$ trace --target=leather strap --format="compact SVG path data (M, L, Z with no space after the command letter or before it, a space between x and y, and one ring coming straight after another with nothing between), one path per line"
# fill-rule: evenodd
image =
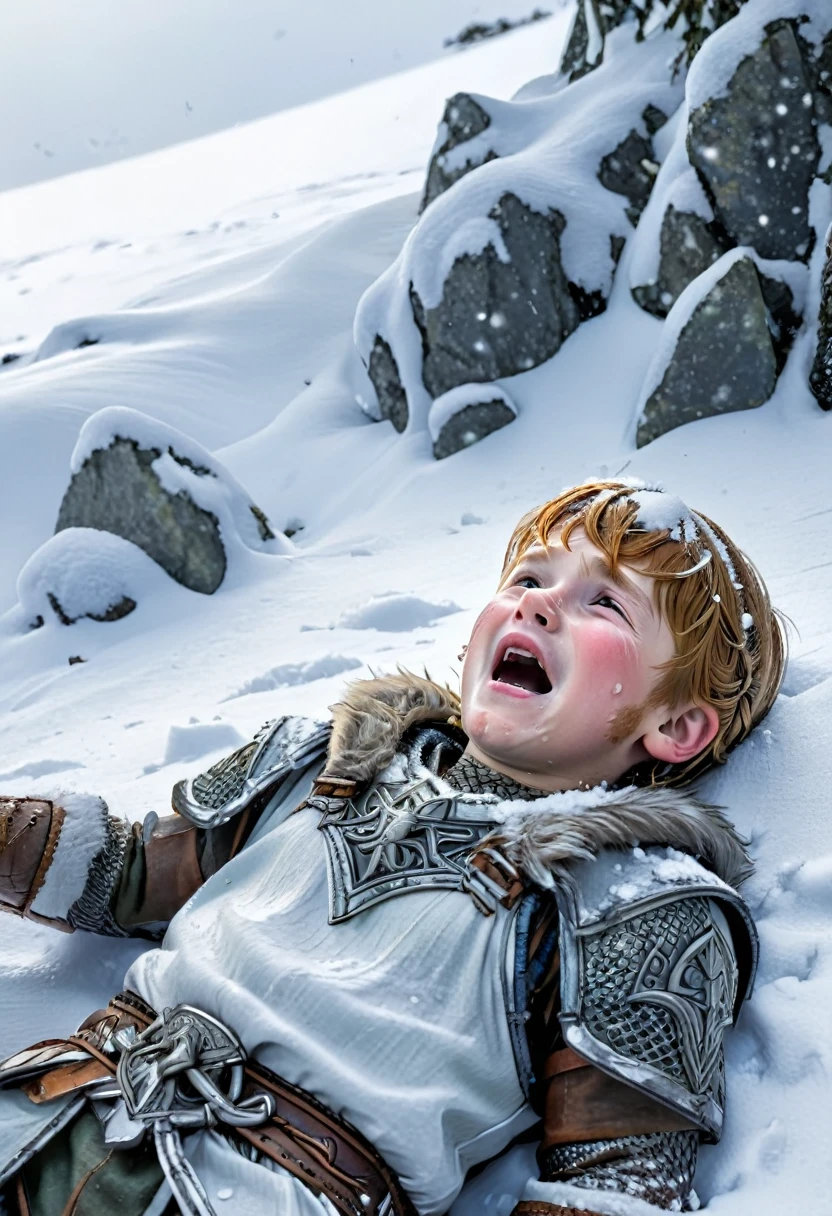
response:
M543 1154L549 1147L577 1142L612 1139L625 1136L694 1129L694 1124L641 1091L608 1075L586 1061L568 1047L550 1055L544 1067L547 1086L544 1104L543 1135L539 1152Z
M317 1193L324 1194L342 1216L376 1216L388 1194L391 1198L390 1216L415 1216L415 1211L392 1170L362 1134L305 1091L295 1087L253 1060L246 1065L245 1097L265 1090L275 1099L276 1111L271 1119L258 1127L233 1129L233 1134L242 1137ZM119 1029L132 1025L139 1033L155 1019L154 1011L133 993L121 993L107 1008L91 1015L70 1039L39 1044L5 1062L6 1067L18 1067L29 1058L35 1067L39 1057L47 1061L68 1048L82 1048L90 1060L60 1064L19 1086L35 1104L49 1101L114 1075L115 1059L104 1051L108 1040Z

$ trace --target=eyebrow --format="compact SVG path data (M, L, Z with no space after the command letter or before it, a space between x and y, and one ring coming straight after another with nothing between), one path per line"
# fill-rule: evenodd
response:
M636 606L650 618L654 617L654 608L648 596L620 570L614 572L606 559L600 556L596 556L590 561L582 554L580 561L581 570L586 576L600 575L609 580L624 591L634 601Z
M655 615L654 605L646 594L619 569L615 574L605 557L597 555L590 560L584 555L580 556L580 568L583 575L587 577L600 576L610 581L617 586L631 598L636 608L649 619L653 619ZM536 565L543 565L547 560L550 554L538 545L529 547L518 562L518 566L523 562Z

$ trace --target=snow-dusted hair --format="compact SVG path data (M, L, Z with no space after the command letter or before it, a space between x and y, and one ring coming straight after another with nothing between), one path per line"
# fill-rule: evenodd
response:
M613 574L622 563L654 578L654 601L675 638L676 654L658 669L663 673L643 709L665 706L671 709L688 701L715 708L720 722L717 734L707 747L682 766L649 761L627 776L639 784L672 786L686 784L726 758L771 709L782 681L788 651L783 616L772 606L764 581L749 559L714 522L659 487L628 479L624 481L591 481L561 492L556 498L528 512L517 524L505 554L501 585L533 544L547 545L553 533L568 550L570 534L579 527L606 556Z

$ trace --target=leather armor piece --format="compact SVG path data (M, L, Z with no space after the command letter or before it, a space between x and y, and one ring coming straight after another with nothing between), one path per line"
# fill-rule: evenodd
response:
M49 801L41 799L0 798L0 906L21 916L29 916L32 905L41 887L57 846L63 820L63 810Z
M544 1108L544 1128L539 1157L542 1163L552 1148L584 1141L614 1140L619 1137L688 1130L695 1126L692 1121L658 1102L646 1094L592 1066L568 1047L552 1054L546 1062L545 1072L548 1080Z
M128 932L140 927L165 926L204 882L197 851L199 831L179 816L174 815L134 824L128 842L121 880L114 904L115 923Z

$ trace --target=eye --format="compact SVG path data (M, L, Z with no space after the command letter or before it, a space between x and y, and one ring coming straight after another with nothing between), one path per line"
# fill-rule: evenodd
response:
M513 585L528 588L539 588L541 585L538 579L530 575L524 575L516 580Z
M615 611L628 623L630 623L625 613L619 604L610 596L606 595L602 595L595 600L594 603L611 608Z

